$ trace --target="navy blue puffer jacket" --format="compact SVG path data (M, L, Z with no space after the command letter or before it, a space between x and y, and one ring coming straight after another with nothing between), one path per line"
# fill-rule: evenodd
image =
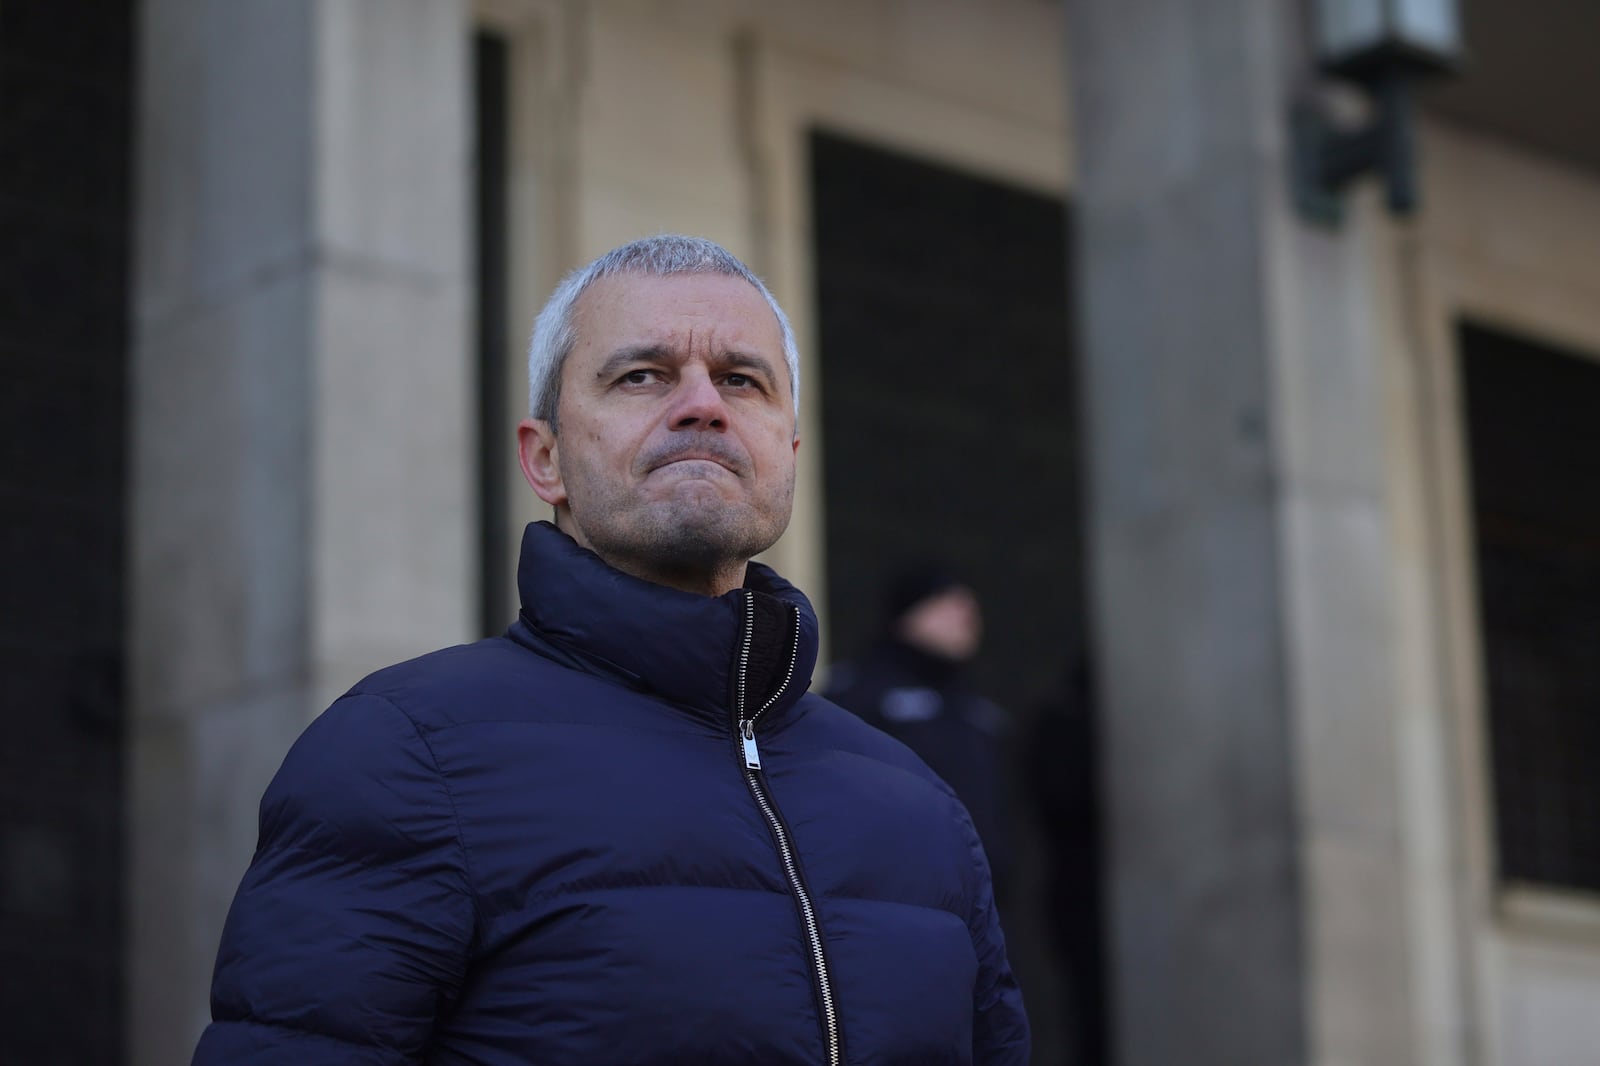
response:
M1022 1064L1028 1060L1028 1028L997 923L984 856L968 817L949 789L903 747L806 690L816 655L816 619L804 597L770 570L752 563L746 587L715 599L676 592L621 574L547 524L528 529L519 580L524 612L506 636L439 652L371 675L317 719L293 748L262 801L259 845L228 917L213 981L213 1017L194 1058L200 1064L827 1064Z

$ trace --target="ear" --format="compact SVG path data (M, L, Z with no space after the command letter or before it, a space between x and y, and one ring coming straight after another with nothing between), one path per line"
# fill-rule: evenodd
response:
M519 423L517 432L520 465L526 479L540 500L558 508L566 504L567 496L560 470L558 440L548 422L529 418Z

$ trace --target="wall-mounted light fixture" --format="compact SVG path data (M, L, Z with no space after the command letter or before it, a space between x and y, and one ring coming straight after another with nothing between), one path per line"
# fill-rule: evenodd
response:
M1326 224L1337 224L1341 217L1341 192L1352 179L1370 171L1380 172L1385 179L1389 209L1396 214L1409 214L1417 205L1414 135L1414 83L1422 78L1456 70L1462 51L1457 0L1310 0L1315 47L1320 68L1329 75L1364 87L1371 99L1371 114L1365 125L1352 129L1335 122L1320 99L1307 98L1295 105L1292 121L1295 201L1304 215Z

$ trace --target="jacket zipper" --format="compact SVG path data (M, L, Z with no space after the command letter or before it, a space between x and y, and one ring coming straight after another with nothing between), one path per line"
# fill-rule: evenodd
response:
M746 782L773 836L792 892L798 904L810 953L817 996L820 1007L828 1066L841 1066L840 1032L820 926L811 896L805 885L788 830L766 789L754 729L756 720L779 700L791 682L798 655L800 635L798 610L794 609L794 635L787 673L782 683L768 700L753 714L746 717L746 681L753 636L755 614L753 598L747 592L744 598L746 615L737 682L736 730L742 747Z

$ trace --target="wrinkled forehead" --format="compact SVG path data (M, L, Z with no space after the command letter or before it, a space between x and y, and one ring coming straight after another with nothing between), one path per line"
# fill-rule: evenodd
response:
M574 307L575 350L610 350L620 346L646 342L663 345L740 348L768 356L786 368L782 329L766 298L743 277L713 273L679 274L662 276L624 273L595 279L579 297Z

